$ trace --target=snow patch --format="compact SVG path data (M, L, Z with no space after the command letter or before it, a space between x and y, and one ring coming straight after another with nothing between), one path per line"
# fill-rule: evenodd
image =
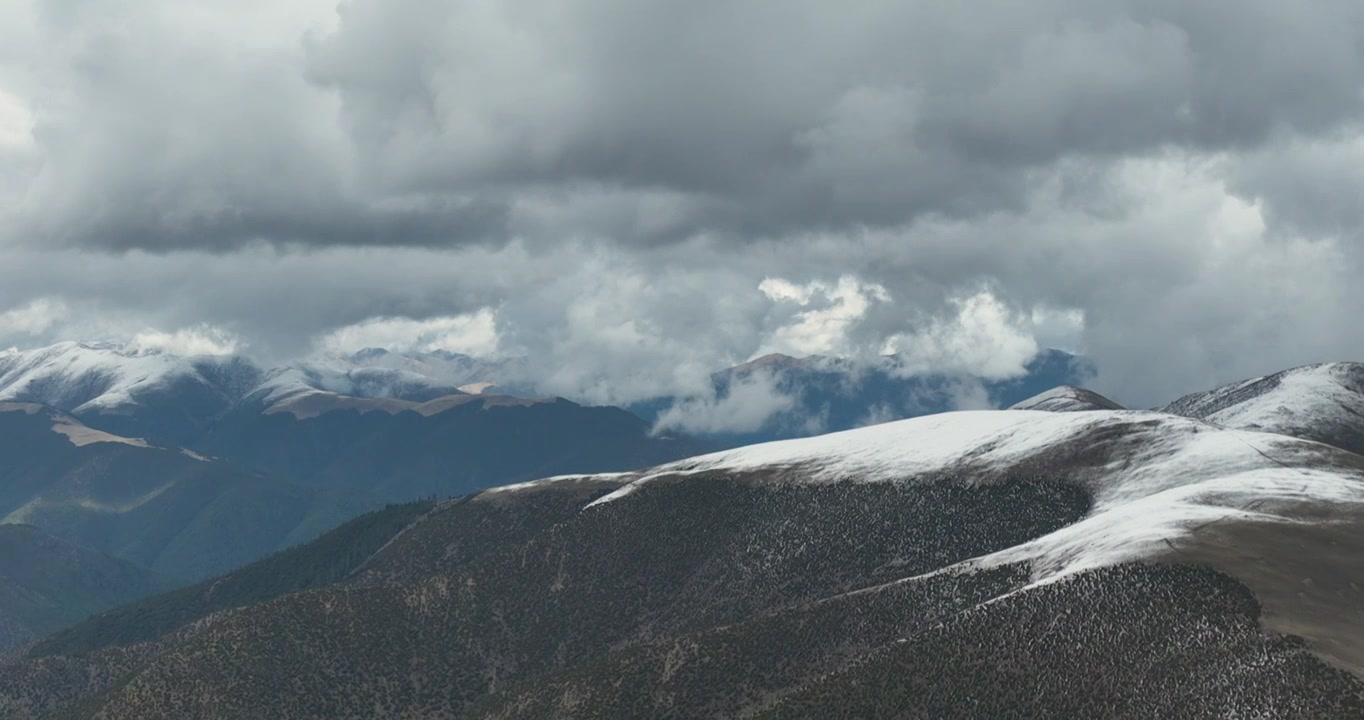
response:
M483 490L478 494L485 495L511 493L544 488L554 484L589 480L593 481L630 480L640 477L638 473L630 472L618 472L614 473L586 474L573 474L548 477L531 481L500 486Z
M211 462L213 459L188 449L180 449L181 454L185 456L200 462Z
M950 476L1001 476L1016 471L1046 474L1049 468L1088 489L1094 501L1090 513L1081 521L1033 541L970 562L982 567L1030 561L1040 583L1089 569L1159 555L1201 527L1235 518L1271 522L1318 522L1337 513L1359 512L1364 504L1364 471L1354 456L1323 444L1281 435L1224 428L1198 420L1152 412L1104 411L1069 413L1011 410L946 413L806 439L769 443L689 459L640 473L619 489L587 505L585 509L626 498L657 478L710 472L741 473L764 471L788 482L901 481Z

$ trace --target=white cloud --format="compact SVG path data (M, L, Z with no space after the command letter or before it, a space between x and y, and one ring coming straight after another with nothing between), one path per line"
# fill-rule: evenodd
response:
M478 312L419 320L401 317L385 317L373 318L332 331L321 338L318 343L324 351L348 353L367 348L381 348L393 351L414 351L427 352L441 350L475 356L495 355L500 347L494 314L491 308L482 308Z
M790 322L776 329L766 340L758 355L776 352L800 356L816 354L840 355L849 353L848 332L852 325L865 315L874 302L891 302L891 295L882 285L863 281L851 275L844 275L833 285L818 280L801 285L782 278L766 278L759 285L759 290L775 303L792 303L803 308L793 316Z
M141 351L155 350L182 356L211 355L229 355L238 352L242 346L240 340L224 329L209 325L200 325L171 332L148 330L135 334L128 344L130 348Z
M39 298L19 307L0 313L0 337L15 335L39 335L47 331L69 314L65 303L58 299Z
M982 290L976 294L951 300L956 312L954 317L931 319L921 330L891 336L883 350L888 354L896 354L902 357L904 370L910 374L932 373L959 373L989 379L1003 379L1025 374L1025 364L1036 355L1039 348L1030 328L1030 319L1012 311L990 291Z
M677 403L662 414L654 426L656 430L674 430L693 433L741 433L758 431L774 415L792 408L795 400L779 391L773 377L767 373L755 373L730 386L727 396L721 398L703 397Z

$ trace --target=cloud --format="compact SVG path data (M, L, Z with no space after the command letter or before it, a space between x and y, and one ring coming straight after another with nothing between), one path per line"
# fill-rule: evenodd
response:
M196 327L184 328L171 332L147 330L135 334L128 345L133 349L140 351L160 351L182 356L223 355L230 355L243 350L240 340L224 329L208 325L201 325Z
M41 301L67 309L47 320L0 323L0 344L134 337L148 329L221 328L249 351L285 360L336 345L469 348L526 356L525 372L549 391L600 403L704 392L710 372L772 350L872 358L890 345L912 370L1010 377L1036 347L1084 350L1099 366L1096 388L1129 405L1153 405L1183 392L1300 363L1364 357L1364 337L1351 314L1364 300L1364 219L1358 207L1364 128L1364 9L1343 0L1290 4L1266 0L910 3L874 0L843 8L812 0L743 3L577 0L376 0L15 2L0 3L0 299L5 314Z
M836 10L815 0L751 3L744 8L647 0L625 8L600 0L536 0L511 6L480 0L360 0L181 4L163 0L46 6L20 2L4 38L19 48L12 73L34 111L33 138L43 160L22 220L29 236L99 248L232 248L247 243L433 245L497 242L560 218L553 235L581 233L646 244L715 231L735 237L772 237L799 230L892 227L929 215L967 216L1022 207L1032 174L1066 159L1146 155L1171 146L1212 153L1260 143L1278 132L1318 133L1349 124L1360 112L1359 11L1342 0L1294 10L1277 3L1075 2L1054 0L1015 9L984 0L955 5L873 2ZM1273 50L1241 38L1276 37ZM619 224L637 211L660 216Z
M0 87L0 153L27 150L33 146L32 132L34 121L32 114L27 105L18 97Z
M496 355L498 348L498 339L493 312L487 307L474 313L417 320L409 318L373 318L335 330L322 337L318 343L323 350L334 352L349 353L368 348L404 351L429 352L440 350L484 357Z
M40 335L50 329L67 315L67 309L63 301L46 298L38 298L18 307L13 308L0 313L0 337L29 336Z
M956 311L951 318L931 318L920 330L891 336L886 342L884 353L896 355L902 360L901 370L910 376L931 373L963 374L990 380L1000 380L1023 375L1026 371L1025 365L1037 354L1039 348L1029 325L1030 318L1019 317L988 290L968 296L950 300Z
M712 394L680 401L661 414L655 424L655 431L673 430L688 433L712 434L723 433L751 433L762 429L771 418L794 407L796 400L780 391L771 373L755 372L730 385L726 394L718 398ZM817 427L811 431L819 432Z
M873 283L863 283L854 277L845 275L832 285L817 280L800 286L780 278L765 278L757 288L778 305L791 303L801 308L788 323L777 328L766 340L762 354L773 352L803 356L817 354L844 355L849 353L846 335L850 326L864 316L873 302L890 302L891 297L884 287Z

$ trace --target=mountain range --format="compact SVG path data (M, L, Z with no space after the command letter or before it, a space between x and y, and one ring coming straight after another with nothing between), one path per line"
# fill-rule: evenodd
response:
M314 541L214 579L96 616L34 643L0 667L0 714L13 718L372 717L582 718L620 717L1364 717L1364 470L1359 384L1364 366L1340 363L1302 368L1183 398L1156 411L1128 410L1081 388L1052 389L1011 409L943 413L813 437L741 447L632 471L552 477L437 501L399 504L359 517Z
M64 343L33 350L0 352L0 400L40 403L67 412L91 426L123 436L149 438L193 448L206 441L224 419L289 410L315 416L335 410L384 410L390 415L439 398L462 395L541 397L534 383L525 379L524 359L481 359L444 351L395 352L374 348L347 354L332 354L269 369L242 355L181 357L162 351L131 348L112 343ZM714 373L706 394L670 395L630 402L623 407L655 426L701 403L745 402L742 390L759 383L781 400L780 408L743 427L689 433L717 444L736 445L771 439L804 436L959 408L963 402L1001 408L1057 385L1084 383L1094 372L1085 359L1055 349L1039 353L1017 378L995 381L911 372L894 356L867 364L834 357L770 355ZM963 399L963 391L984 393L979 397Z
M277 550L306 540L380 502L359 492L312 489L185 449L155 446L143 439L122 437L89 427L70 415L36 404L0 403L0 522L29 524L73 543L113 555L179 581L215 575Z
M436 353L400 367L383 352L361 353L338 365L308 363L267 371L241 357L181 357L108 345L65 343L44 349L0 355L0 522L32 524L51 534L182 581L202 579L313 538L352 516L388 503L429 496L446 497L557 473L626 470L684 457L707 448L696 441L652 432L648 423L618 408L584 406L557 398L529 398L467 393L445 383L481 376L477 360Z

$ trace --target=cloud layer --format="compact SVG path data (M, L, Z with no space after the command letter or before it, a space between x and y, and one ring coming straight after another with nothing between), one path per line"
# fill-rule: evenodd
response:
M585 0L314 0L177 3L170 0L17 0L0 7L0 346L42 343L60 337L154 339L285 357L364 344L522 353L547 389L610 403L703 387L709 371L770 351L868 356L894 349L916 370L1009 377L1040 347L1062 345L1094 357L1100 389L1130 404L1153 404L1184 391L1298 363L1364 357L1364 334L1353 320L1362 260L1364 9L1351 2L1048 0L1039 3L867 1L848 8L807 0L740 3Z

